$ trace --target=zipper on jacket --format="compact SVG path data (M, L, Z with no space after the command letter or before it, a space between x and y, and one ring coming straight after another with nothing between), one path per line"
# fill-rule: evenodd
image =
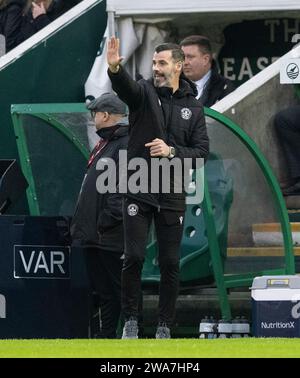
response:
M173 109L173 95L170 95L170 114L167 126L167 142L169 142L169 133L170 135L169 131L171 126L172 117Z

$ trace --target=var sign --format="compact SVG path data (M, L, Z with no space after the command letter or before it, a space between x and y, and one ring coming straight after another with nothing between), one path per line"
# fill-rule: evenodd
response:
M47 278L58 279L70 279L70 247L52 246L14 245L14 278L31 278L43 279Z

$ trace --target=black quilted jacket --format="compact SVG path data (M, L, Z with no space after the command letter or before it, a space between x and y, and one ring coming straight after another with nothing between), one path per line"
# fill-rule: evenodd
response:
M121 65L118 73L113 73L108 70L108 74L111 80L113 89L128 106L129 110L130 135L128 147L128 159L142 156L151 166L151 159L158 159L150 157L149 149L144 145L156 138L163 139L167 145L174 146L176 150L176 156L180 158L206 158L209 151L209 142L206 129L205 119L201 102L196 99L196 89L190 82L184 79L180 80L180 88L173 94L171 88L164 87L155 88L152 80L144 80L134 81ZM151 177L149 177L149 188L148 193L127 194L130 196L158 207L175 210L185 210L185 193L150 193Z

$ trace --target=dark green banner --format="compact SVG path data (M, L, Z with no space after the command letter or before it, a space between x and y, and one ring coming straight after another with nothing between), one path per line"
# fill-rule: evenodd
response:
M281 18L279 19L267 19L248 21L230 25L224 29L225 43L219 54L218 59L222 74L235 82L237 86L246 81L272 63L277 59L286 53L296 44L292 42L293 36L299 33L300 27L300 19Z

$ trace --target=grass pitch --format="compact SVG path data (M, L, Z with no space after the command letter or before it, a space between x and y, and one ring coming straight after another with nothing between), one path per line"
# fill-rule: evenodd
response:
M300 357L300 339L267 338L265 339L248 338L246 339L207 340L199 339L182 339L160 340L151 339L129 340L74 339L70 340L56 339L14 340L0 340L0 357L3 358L117 358L183 358L246 357L254 358L261 357L265 358L270 357Z

